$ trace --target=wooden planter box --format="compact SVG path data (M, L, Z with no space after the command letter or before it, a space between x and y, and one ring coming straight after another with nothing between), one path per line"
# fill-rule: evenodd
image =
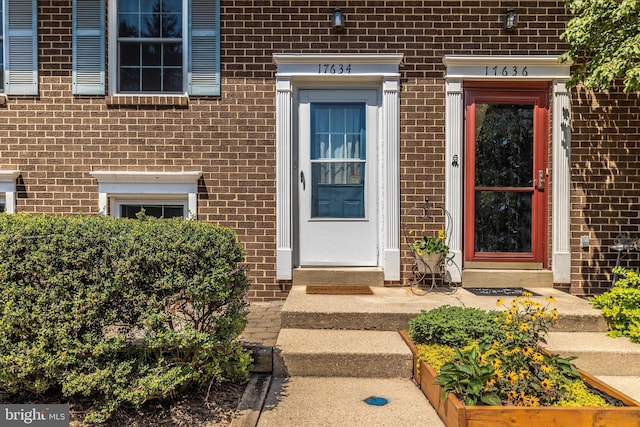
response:
M640 426L640 404L624 394L583 371L579 370L585 382L621 401L628 406L603 408L589 407L572 408L566 407L516 407L494 406L465 406L454 394L450 393L445 401L441 397L441 386L434 384L437 375L431 366L424 362L420 362L419 375L416 375L417 348L405 332L401 331L402 336L414 355L414 380L435 409L440 417L447 427L484 427L529 426L577 427L586 426L636 427Z

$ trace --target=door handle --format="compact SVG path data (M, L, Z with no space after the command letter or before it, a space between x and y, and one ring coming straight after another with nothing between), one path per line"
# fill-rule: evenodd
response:
M300 182L302 183L303 191L304 191L306 187L305 176L304 178L304 173L301 169L300 174Z
M544 172L543 170L539 170L538 173L538 190L544 190L545 180L544 176Z

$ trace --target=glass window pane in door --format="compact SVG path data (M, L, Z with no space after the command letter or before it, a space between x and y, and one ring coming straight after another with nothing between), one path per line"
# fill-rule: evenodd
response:
M526 253L531 252L532 222L531 210L532 192L515 192L477 191L475 198L475 252L504 252L512 253L519 252Z
M365 104L333 103L313 103L311 107L310 151L311 155L311 204L311 218L365 218L364 202L364 174L366 158L365 142Z
M476 108L476 162L475 179L477 187L533 187L533 117L534 109L533 105L505 104L483 104L477 103Z

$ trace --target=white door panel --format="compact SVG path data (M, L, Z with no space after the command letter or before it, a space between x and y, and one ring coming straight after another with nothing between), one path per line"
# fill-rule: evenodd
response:
M298 135L298 208L299 228L298 232L299 264L303 266L323 265L344 266L377 266L377 258L376 165L378 96L376 90L301 90L299 94Z

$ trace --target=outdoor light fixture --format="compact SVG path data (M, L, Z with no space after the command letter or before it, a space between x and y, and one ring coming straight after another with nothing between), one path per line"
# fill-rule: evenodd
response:
M512 30L516 29L517 25L517 15L514 9L510 8L507 12L504 18L504 29L507 30Z
M340 9L336 8L334 11L331 22L332 22L332 27L334 31L339 32L343 32L345 28L344 25L344 17Z

